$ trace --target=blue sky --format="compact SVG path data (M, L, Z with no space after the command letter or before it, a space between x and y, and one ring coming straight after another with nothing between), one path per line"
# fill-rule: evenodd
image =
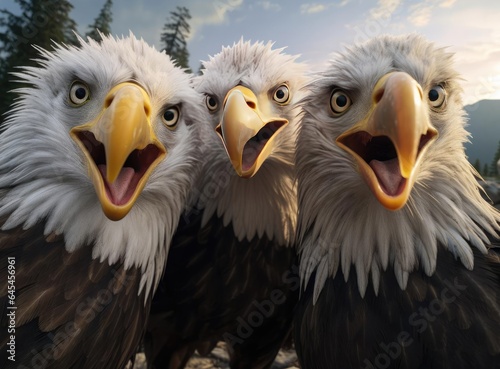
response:
M351 0L302 2L295 0L250 1L246 0L142 0L114 0L112 32L117 35L128 34L129 30L159 48L161 31L170 14L179 5L188 7L192 16L191 23L192 30L188 45L192 70L198 70L201 60L207 60L208 56L219 52L222 46L231 45L242 37L255 41L273 41L277 47L287 47L287 53L302 55L299 60L307 62L314 68L320 68L329 58L332 52L340 50L345 46L384 33L396 34L419 32L439 45L449 47L456 55L456 67L463 74L465 91L464 98L467 104L483 99L500 98L500 2L493 0L462 1L458 0L431 0L419 1L385 0L371 1ZM84 1L72 1L74 9L71 15L79 26L79 32L83 33L99 12L105 0L88 0ZM1 8L15 9L13 0L2 0Z

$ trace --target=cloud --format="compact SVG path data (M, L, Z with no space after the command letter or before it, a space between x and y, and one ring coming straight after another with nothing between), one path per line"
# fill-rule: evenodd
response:
M370 10L370 14L373 19L386 18L384 19L390 18L399 6L401 2L401 0L379 0L376 7Z
M456 1L457 0L446 0L442 1L439 5L439 7L444 8L448 8L454 5Z
M270 10L277 11L281 10L281 6L279 4L273 3L269 1L259 1L258 0L257 5L261 6L264 10Z
M398 13L402 0L379 0L375 6L368 10L368 15L360 12L357 20L361 20L360 21L352 23L347 22L345 27L354 33L353 40L356 43L363 42L373 37L386 33L394 33L398 34L405 31L405 25L398 21Z
M465 7L461 6L450 9L436 8L433 21L428 24L424 30L439 45L448 47L450 51L455 53L455 67L464 79L462 83L464 90L463 98L466 104L471 104L483 99L500 99L500 40L500 29L498 25L498 16L500 5L497 3L485 10L484 4L471 4ZM436 0L436 4L442 3Z
M466 104L470 104L482 99L500 99L500 65L497 63L500 58L500 39L489 41L479 42L452 47L453 51L456 51L455 61L457 70L461 73L464 78L463 84L464 90L464 100Z
M445 8L451 8L455 4L456 0L427 0L427 1L410 6L409 10L410 14L408 19L413 25L417 27L421 27L426 26L430 22L433 12L436 7Z
M432 12L434 5L432 4L421 3L419 4L415 4L410 7L410 14L408 19L414 26L418 27L422 27L428 24L431 18Z
M309 14L318 13L323 11L326 10L327 6L323 4L315 3L305 3L307 4L302 4L300 8L302 14Z
M227 22L228 14L233 11L239 8L243 5L243 0L217 0L212 3L204 1L195 1L195 5L191 6L192 12L192 18L190 23L191 27L191 33L189 38L192 39L196 34L199 29L206 25L215 25Z

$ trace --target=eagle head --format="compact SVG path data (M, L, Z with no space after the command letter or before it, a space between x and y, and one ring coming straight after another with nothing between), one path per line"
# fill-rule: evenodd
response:
M335 274L339 265L347 279L351 265L355 265L360 291L364 295L370 272L376 290L380 273L391 263L401 288L405 288L409 272L420 266L430 276L435 270L438 247L443 246L457 256L468 269L473 267L472 246L485 252L489 243L487 233L495 234L500 216L481 196L474 170L466 158L463 144L469 139L461 96L460 77L453 67L453 55L416 34L400 36L381 36L351 47L334 57L324 70L316 74L308 86L309 92L303 103L304 114L297 142L297 163L299 202L299 237L302 241L303 276L307 280L314 270L322 270L317 274L316 285L320 292L326 276Z
M292 150L294 128L298 111L296 102L303 96L301 88L306 80L304 73L305 65L296 62L297 56L286 55L282 49L272 49L272 43L255 43L241 40L232 46L226 47L203 64L203 75L196 81L196 89L205 95L206 106L211 115L211 120L224 149L238 175L243 178L253 177L266 160L280 160Z
M210 194L200 201L200 207L204 208L203 220L207 221L214 213L223 218L225 225L231 223L238 239L267 236L281 244L290 244L294 237L296 221L296 191L293 165L296 131L300 113L298 102L304 95L303 87L307 80L305 73L306 66L296 61L297 56L288 55L281 49L273 49L271 43L240 41L231 46L223 47L222 51L203 63L203 74L195 79L194 84L196 90L205 96L205 108L210 117L210 122L213 130L205 150L202 188L211 188Z
M154 49L132 35L123 38L103 37L101 42L80 40L79 47L55 45L54 51L39 50L41 56L36 67L29 67L13 74L25 85L16 91L20 96L6 119L0 139L0 216L8 220L1 226L4 230L19 226L28 228L41 221L45 221L45 233L64 234L68 252L89 243L94 243L94 255L112 262L124 257L126 265L155 264L155 254L165 256L196 172L201 153L202 122L207 121L201 105L202 98L191 86L191 77L173 64L169 56Z

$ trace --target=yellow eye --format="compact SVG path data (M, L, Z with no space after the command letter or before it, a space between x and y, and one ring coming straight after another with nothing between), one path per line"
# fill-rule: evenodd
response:
M69 94L69 99L72 104L78 106L80 106L87 102L90 98L90 89L84 83L79 81L75 81L71 86Z
M212 112L216 111L218 107L218 103L216 98L210 95L207 95L206 98L206 104L208 109Z
M280 86L274 91L273 98L277 103L282 104L286 104L289 100L290 96L289 89L287 85L284 84Z
M352 102L350 98L346 93L341 90L337 89L335 89L332 93L330 100L330 105L332 112L338 115L345 113L348 110L352 104Z
M163 123L169 128L171 129L175 128L179 118L179 111L177 107L171 107L167 109L166 109L162 116Z
M430 104L433 108L439 108L445 103L446 97L446 92L444 88L440 85L436 85L429 90L428 97Z

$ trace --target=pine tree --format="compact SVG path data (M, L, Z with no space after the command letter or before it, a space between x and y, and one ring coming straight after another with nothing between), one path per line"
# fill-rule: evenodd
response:
M111 34L112 12L112 0L106 0L106 1L101 10L99 14L92 25L89 26L89 30L86 34L86 36L91 38L95 40L100 40L101 38L98 32L98 29L102 34L107 35Z
M54 41L59 43L76 44L77 38L73 32L76 28L76 23L68 16L73 7L67 0L13 0L21 7L21 14L17 15L5 9L0 10L0 51L0 125L3 118L2 114L8 110L15 97L14 93L8 92L21 85L12 81L16 79L10 74L19 66L31 66L36 63L32 60L40 56L33 46L34 44L45 49L51 49Z
M500 140L498 146L498 147L493 160L490 167L490 176L496 177L494 176L500 176L500 174L498 171L498 165L497 165L500 159Z
M187 49L187 38L189 37L190 27L188 21L191 17L189 10L185 7L180 7L178 6L176 11L171 12L170 20L165 25L163 29L164 31L161 36L161 40L165 46L164 49L172 58L179 67L186 68L190 73L189 66L189 53Z
M489 166L486 162L483 167L482 176L484 177L488 177L490 175L489 170Z

